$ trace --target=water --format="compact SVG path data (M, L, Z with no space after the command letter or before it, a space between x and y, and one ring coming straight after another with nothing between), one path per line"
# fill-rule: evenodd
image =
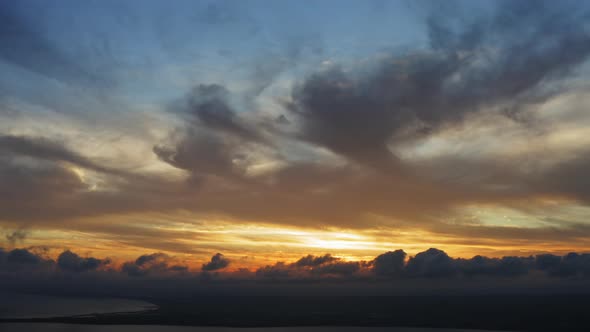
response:
M154 305L147 302L134 300L113 298L86 298L64 297L47 296L23 294L0 293L0 318L38 318L68 316L83 315L101 313L136 312L158 308ZM0 331L5 332L1 328Z
M219 327L196 327L174 326L149 326L127 325L87 325L65 324L29 323L6 323L0 325L0 331L5 332L21 332L25 331L30 332L225 332L229 331L234 332L366 332L467 332L482 332L478 330L444 329L414 328L382 327L287 327L265 328L241 328Z
M60 317L101 313L136 312L158 308L151 303L134 300L111 298L83 298L14 294L0 293L0 318L29 318ZM45 323L0 323L0 332L141 332L222 332L226 331L239 332L363 332L473 332L478 330L384 327L286 327L242 328L220 327L171 326L139 325L92 325Z

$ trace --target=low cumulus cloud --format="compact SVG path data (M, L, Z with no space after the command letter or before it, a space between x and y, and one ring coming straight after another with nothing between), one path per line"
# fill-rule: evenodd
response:
M191 278L207 282L228 280L295 281L347 280L362 283L373 280L419 280L432 279L445 281L479 279L494 281L544 278L548 280L587 280L590 276L590 253L571 253L561 256L546 254L525 257L509 256L498 258L478 255L471 258L452 258L443 251L435 248L431 248L410 257L402 250L389 251L376 257L370 261L347 261L329 254L317 256L307 255L291 263L279 262L269 265L262 266L252 272L244 268L227 269L230 265L230 260L220 253L213 255L210 260L202 265L201 272L220 271L213 274L203 274L197 270L192 270L176 258L163 253L157 253L141 255L136 260L126 262L118 267L108 258L82 257L69 250L64 251L54 260L41 253L22 248L7 251L0 249L0 274L6 276L35 272L54 273L60 272L77 273L84 272L88 274L99 272L101 276L124 276L134 278L156 277L173 280L178 277Z
M488 278L507 279L525 277L534 277L538 273L550 277L578 277L585 278L589 276L590 254L571 253L563 256L544 254L526 257L508 256L500 258L487 257L479 255L469 259L451 257L443 251L435 248L431 248L408 258L403 250L392 251L379 255L370 261L344 261L340 258L329 255L319 256L308 255L291 264L281 262L259 268L256 272L257 277L266 279L283 280L313 278L319 276L331 276L348 277L355 276L361 280L368 278L409 280L416 279L431 279L448 280L484 277Z
M205 271L214 271L223 269L227 267L230 263L229 259L225 258L223 254L219 253L216 254L212 256L210 261L202 265L202 270Z
M402 250L395 250L380 255L375 258L372 263L372 269L374 273L378 276L393 277L397 276L401 276L404 270L405 265L405 261L407 254Z
M58 256L57 262L57 266L63 271L74 272L81 272L92 271L96 270L102 266L107 265L111 262L108 258L106 259L99 259L91 257L84 258L69 250L66 250Z
M42 262L43 260L42 258L32 253L26 249L13 249L6 254L5 257L7 263L12 264L36 265Z
M323 265L327 263L329 263L340 260L338 259L340 258L334 257L330 254L326 254L322 256L316 256L310 255L303 257L294 263L296 265L294 266L303 267L313 267Z
M185 265L179 264L175 262L174 258L162 253L154 253L140 256L134 262L126 262L122 265L121 272L133 277L137 277L151 275L164 275L184 273L188 271L188 267Z
M13 247L18 244L22 244L27 237L28 237L30 233L26 230L24 229L20 229L7 233L5 237L11 247Z
M43 274L55 272L55 261L42 255L41 253L37 253L25 248L18 248L6 251L0 247L0 275L11 275L24 276L28 274L35 273Z
M454 260L443 251L433 248L431 248L410 258L405 269L408 275L414 277L448 277L452 276L456 273Z
M270 279L282 279L291 277L296 278L323 277L331 276L332 277L348 277L361 270L361 266L365 262L345 261L338 257L335 257L330 254L326 254L321 256L308 255L301 258L295 262L290 264L286 264L282 262L260 268L256 272L257 276Z

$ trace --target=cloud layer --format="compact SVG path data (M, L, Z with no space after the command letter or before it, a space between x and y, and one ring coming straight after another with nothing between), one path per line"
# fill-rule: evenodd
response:
M231 262L220 253L213 255L210 261L202 265L200 269L189 268L179 258L160 253L140 255L135 261L115 263L109 258L82 257L69 250L62 252L55 261L42 253L23 248L8 251L0 250L0 271L3 277L17 276L23 273L42 272L46 275L57 274L79 274L100 273L96 277L109 279L109 275L127 276L133 278L162 278L166 279L198 277L204 274L207 280L214 278L218 280L292 280L355 280L361 283L372 280L387 279L409 280L414 279L432 279L445 280L479 278L486 280L506 280L522 278L540 278L544 277L588 280L590 276L590 254L573 252L562 256L547 254L526 257L510 256L499 258L492 258L479 255L469 259L449 257L443 250L431 248L406 259L406 253L402 250L391 251L380 255L369 261L347 261L329 254L319 256L307 255L291 263L280 262L260 267L252 271L246 268L227 269ZM207 272L225 270L212 275Z
M52 237L52 232L79 232L87 236L73 247L100 237L142 251L146 248L167 253L142 256L121 266L129 276L187 273L188 267L175 261L172 253L188 253L212 238L206 234L220 220L240 226L258 224L308 230L331 229L360 234L368 230L404 237L426 232L434 243L518 251L520 245L538 246L538 253L589 249L590 184L587 176L590 120L585 109L590 97L586 78L590 48L589 7L578 2L530 1L502 1L475 8L467 16L428 4L407 28L415 33L413 45L403 49L350 46L340 38L336 52L329 40L316 42L298 20L272 29L265 12L254 4L241 9L200 4L168 15L151 3L140 9L99 7L104 19L80 28L85 38L58 23L70 16L59 6L46 8L37 20L23 4L0 5L0 35L9 42L0 47L0 70L7 72L0 81L0 222L8 247ZM407 259L403 251L387 252L369 263L344 261L332 256L309 256L290 264L271 263L255 272L258 277L279 278L292 275L353 276L365 273L383 277L447 277L459 275L517 275L537 271L553 275L568 275L566 265L576 266L577 258L541 269L557 258L532 263L522 258L480 258L462 261L433 249ZM110 261L64 252L55 263L63 273L104 270ZM226 271L234 265L220 253L202 266L203 271ZM214 253L240 245L229 243L208 245ZM408 242L375 234L373 241ZM25 252L3 253L17 260L28 257ZM330 30L315 20L309 29ZM89 13L74 8L82 18ZM202 230L198 236L184 230Z

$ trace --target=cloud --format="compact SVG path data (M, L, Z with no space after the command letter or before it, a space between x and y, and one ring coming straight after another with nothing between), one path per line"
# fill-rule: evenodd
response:
M39 273L39 275L45 276L54 272L55 261L45 257L40 254L33 251L33 250L22 248L18 248L6 251L0 247L0 275L14 275L23 277L27 275Z
M407 254L402 250L397 250L385 253L378 256L372 261L372 269L374 273L378 276L394 277L398 276L402 276L404 271L405 259Z
M163 275L185 273L188 271L188 267L185 265L175 263L173 258L163 253L153 253L139 256L134 262L125 262L121 268L121 272L133 277L138 277L150 275Z
M205 271L214 271L226 268L228 265L229 267L230 261L226 258L225 258L223 254L219 253L217 253L211 257L211 259L209 262L202 265L202 270Z
M556 255L548 254L540 254L542 255L537 255L535 261L535 267L538 269L543 271L552 270L558 267L561 263L561 257Z
M189 190L185 187L157 176L146 176L115 167L104 166L67 147L61 142L40 137L8 135L0 135L0 180L5 185L0 188L0 205L3 211L3 218L28 224L42 220L49 223L74 217L102 215L106 213L145 210L146 206L159 206L164 209L161 204L177 207ZM169 199L163 199L162 192L167 192Z
M233 108L230 104L231 94L225 87L217 84L200 85L193 88L186 98L180 102L175 109L184 121L184 126L177 129L173 135L168 140L154 146L153 151L159 159L174 167L191 172L191 182L197 183L208 177L215 176L237 184L247 181L245 176L249 155L254 151L266 148L270 145L264 136L264 131L262 127L246 122Z
M452 19L434 12L427 22L432 49L403 56L392 56L358 68L336 67L313 74L294 90L289 108L293 114L303 120L301 138L358 162L393 173L399 172L399 158L387 148L391 143L431 135L444 126L457 126L463 123L467 115L489 111L495 107L517 109L546 97L547 86L565 76L574 67L583 63L590 54L590 37L586 31L577 27L583 26L587 10L571 8L554 2L532 3L516 3L508 1L501 3L492 15L485 17ZM572 51L565 57L561 55L564 48Z
M194 174L203 176L210 175L222 176L223 175L234 176L239 173L239 169L234 166L233 159L238 157L237 153L233 150L231 145L225 141L219 135L211 133L201 133L195 130L189 129L184 136L176 144L170 145L158 145L154 147L154 153L163 161L175 167L189 171Z
M283 262L278 262L273 265L269 265L261 267L256 270L256 276L260 278L271 279L284 279L288 278L291 274L291 268Z
M360 271L363 262L347 261L342 261L340 257L335 257L329 254L319 256L309 255L302 257L298 260L290 264L282 262L278 262L273 265L268 265L257 269L256 276L263 279L278 280L301 279L330 276L333 277L350 277Z
M103 260L92 257L83 258L69 250L66 250L59 255L57 260L57 264L60 269L64 271L71 272L81 272L92 271L96 270L102 266L110 263L110 259L103 259Z
M481 275L496 276L516 276L528 274L534 261L532 257L527 258L519 257L510 257L510 256L499 258L489 258L481 256L476 256L468 260L458 260L457 264L459 269L464 275L471 276ZM537 257L537 260L543 260L543 255L541 258Z
M171 213L181 211L201 216L309 227L335 226L355 229L377 227L415 229L455 239L456 243L505 239L540 243L549 237L553 243L572 240L581 243L590 233L584 223L562 223L530 229L492 226L478 220L476 225L458 222L465 214L462 209L473 205L505 206L535 214L549 200L570 200L585 206L588 201L585 147L532 157L535 167L521 166L520 159L486 155L488 143L510 146L514 135L506 139L497 137L507 123L514 124L533 114L522 111L562 92L590 52L585 9L545 2L541 4L502 2L493 11L472 17L455 17L433 12L426 21L429 45L417 51L371 57L338 65L339 58L301 78L295 75L296 86L278 89L288 109L279 109L277 103L254 99L284 67L295 66L295 55L285 62L261 59L260 73L262 84L248 85L246 102L234 83L194 83L193 89L176 91L176 85L161 94L176 94L171 113L179 123L166 140L162 128L145 128L158 161L146 168L164 170L155 175L144 175L144 168L123 171L115 159L110 166L81 152L83 143L76 139L60 140L4 133L0 135L0 195L1 219L13 223L39 223L67 230L99 228L73 219L134 214ZM39 29L30 29L13 5L2 5L1 14L8 29L2 31L9 41L27 40L26 48L22 41L0 51L0 57L12 64L51 76L51 68L61 68L61 53L42 36ZM485 121L493 113L491 125L495 129L481 149L463 151L464 139L447 151L438 148L443 140L460 132L475 132L474 121ZM144 230L139 238L129 226L123 233L103 225L104 233L140 247L142 242L157 250L193 250ZM374 273L384 276L400 274L400 256L392 254L374 260ZM518 261L507 260L483 262L481 268L519 274ZM415 258L408 273L437 276L435 262ZM38 53L18 58L15 54L32 45L56 67L32 65ZM95 176L104 187L97 190L78 169ZM429 148L445 155L418 159ZM449 173L461 176L474 175L469 181L447 179ZM166 175L171 165L187 178ZM128 270L143 273L142 265L131 262ZM412 147L407 155L400 153L401 145ZM534 122L516 124L536 130ZM531 137L542 143L546 132ZM109 121L118 122L119 114L109 115ZM268 105L278 108L266 113ZM433 145L421 144L431 138Z
M330 263L339 260L339 258L335 257L334 257L330 254L326 254L322 256L316 256L310 255L303 257L294 263L295 266L302 267L313 267L325 264L326 263Z
M28 230L23 229L19 229L7 234L5 236L10 246L13 247L18 243L22 244L29 234L30 234Z
M359 65L342 65L318 70L296 85L287 104L290 129L288 134L259 119L248 121L232 105L232 94L220 84L198 84L180 103L179 109L186 126L181 133L154 147L154 152L160 160L190 173L189 185L200 188L199 204L192 204L189 209L235 217L301 225L329 224L350 227L371 227L370 215L396 220L398 226L411 224L437 233L452 228L458 235L475 231L469 227L454 227L441 222L440 216L454 218L462 206L482 203L508 205L553 194L578 198L584 187L578 180L568 184L563 175L584 169L585 162L569 167L565 164L537 172L530 169L498 164L495 160L454 154L423 160L402 157L397 148L402 144L419 145L423 138L444 139L445 131L460 130L477 116L493 114L509 121L521 121L513 114L507 117L506 109L520 111L562 91L557 83L570 76L572 68L582 64L588 58L587 34L573 28L582 20L584 9L572 17L559 6L548 3L532 8L504 1L492 13L474 18L448 18L433 13L427 22L431 47L417 52L368 59ZM292 151L277 143L281 140L324 147L343 158L339 164L328 163L315 156L302 160L289 160ZM256 177L247 175L250 159L265 149L263 155L282 165ZM463 169L481 176L470 182L447 180L443 175ZM558 56L565 45L573 50L573 54L565 58ZM515 11L527 12L522 19L513 15ZM484 233L489 227L482 225L478 229Z
M568 277L583 276L587 277L590 276L590 254L585 253L581 254L577 253L569 253L562 257L559 265L552 268L548 270L548 273L553 276L564 277Z
M443 283L486 281L486 287L491 287L496 283L527 281L533 283L553 283L586 282L590 276L590 253L570 253L563 256L543 254L525 257L507 256L499 258L479 255L469 259L449 257L444 251L432 248L416 254L405 261L405 253L401 250L390 251L377 256L373 261L346 261L331 255L314 256L308 255L291 263L279 262L259 267L254 273L244 268L238 268L234 271L220 271L229 265L229 261L220 254L213 255L209 262L203 264L201 271L191 270L177 259L163 253L157 253L141 255L134 261L126 262L119 266L112 264L110 259L89 257L83 258L69 250L62 252L55 261L37 252L22 248L6 251L0 248L0 282L5 278L16 278L33 276L39 272L40 283L44 284L53 277L59 277L61 272L83 273L80 277L91 276L95 282L109 282L120 279L131 278L138 281L156 278L164 281L191 280L195 282L219 283L258 281L288 283L346 281L360 287L393 279L399 282L421 281L433 279Z
M255 141L262 139L255 128L251 128L240 119L229 103L230 92L223 86L217 84L205 85L201 84L194 88L188 98L187 112L197 120L205 127L218 131L237 136L238 138Z
M419 253L409 259L406 268L406 272L409 276L416 277L450 277L456 274L457 271L454 260L447 255L444 251L435 248L431 248L427 250Z
M6 255L6 262L14 264L26 264L35 265L41 263L42 259L36 255L30 252L26 249L14 249Z
M583 149L577 155L558 162L542 172L521 175L520 178L531 184L533 190L537 192L560 195L573 198L585 202L590 202L590 190L588 190L590 183L587 177L583 176L584 172L590 165L590 159L587 155L587 149Z
M14 156L26 156L42 160L53 161L55 162L60 161L67 162L77 166L104 173L118 173L115 170L99 165L79 154L65 147L60 143L39 137L32 137L8 135L0 135L0 156L6 154Z
M321 275L344 276L351 276L360 271L361 267L361 262L351 262L338 261L334 262L326 263L315 266L311 269L311 275Z

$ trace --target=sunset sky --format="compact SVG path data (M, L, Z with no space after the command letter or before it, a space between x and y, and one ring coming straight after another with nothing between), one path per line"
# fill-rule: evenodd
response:
M21 1L0 1L0 249L0 254L20 247L54 261L65 250L107 261L134 273L128 262L143 257L167 257L191 269L243 271L283 262L290 264L309 254L316 258L328 253L342 261L370 261L384 252L402 249L410 256L435 247L454 257L497 257L590 252L590 3L582 1L190 1Z

